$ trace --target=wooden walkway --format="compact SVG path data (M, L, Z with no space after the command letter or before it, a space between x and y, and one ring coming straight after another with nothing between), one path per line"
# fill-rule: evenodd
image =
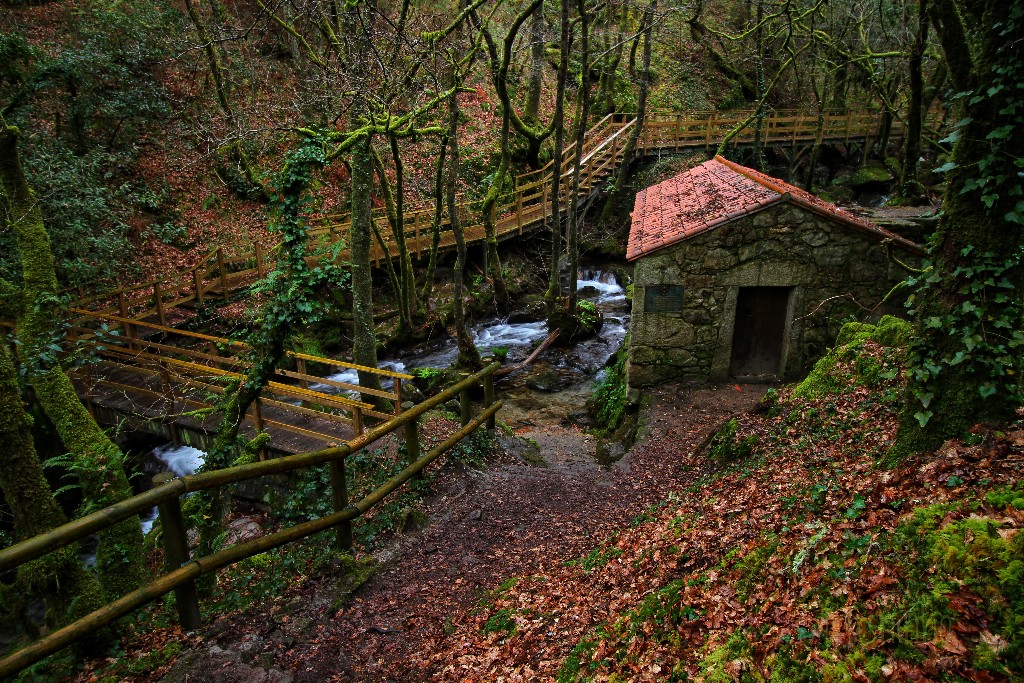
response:
M217 420L209 414L218 397L234 382L242 381L246 369L238 355L246 349L241 343L174 328L187 317L185 306L228 297L273 268L275 251L256 246L251 251L230 255L220 246L193 268L163 279L80 300L74 310L73 340L93 346L98 361L77 371L74 377L84 401L100 422L150 432L207 450ZM385 397L401 411L403 382L412 376L364 367L362 371L376 373L390 390L372 391L325 376L358 366L329 359L289 353L289 369L282 369L249 411L242 432L250 436L264 430L272 434L268 451L278 454L299 453L349 441L363 433L367 420L382 421L392 417L376 411L368 401ZM711 112L685 115L652 115L643 128L633 157L695 149L711 149L749 115L749 111L726 114ZM765 144L799 145L819 141L835 142L869 138L878 132L878 115L870 112L847 112L819 117L777 112L766 115L761 132ZM612 113L587 132L582 153L579 194L585 202L598 194L626 160L626 146L636 124L633 115ZM553 161L542 169L515 177L514 189L494 211L495 233L500 241L546 225L552 215ZM433 207L410 210L404 213L404 234L407 250L417 259L430 252ZM310 231L310 238L331 244L348 239L351 226L349 215L328 217ZM457 206L468 244L480 244L485 238L480 202L464 202ZM374 217L383 238L374 245L372 257L377 264L399 253L388 219L379 212ZM567 147L559 164L561 212L569 208L575 144ZM455 242L447 216L441 224L440 249L451 249ZM755 132L748 126L732 139L737 144L752 144Z
M77 306L96 314L152 321L165 326L173 323L175 309L187 304L202 304L209 299L225 299L262 276L274 266L276 250L256 246L233 254L218 246L193 268L156 280L81 299ZM678 115L652 114L644 125L634 157L696 149L712 150L729 132L749 117L750 111L724 113L700 112ZM871 139L879 130L879 113L864 111L859 112L827 113L821 118L795 112L773 112L766 114L762 127L763 144L775 146L809 144L816 140L833 143ZM552 214L551 188L554 161L539 170L516 176L513 190L494 210L495 233L500 241L545 225ZM580 183L581 198L588 199L599 193L625 160L626 144L635 124L633 114L609 114L588 131L584 144ZM433 206L405 211L403 221L406 246L413 258L422 259L431 250ZM350 215L346 214L325 217L310 229L310 239L330 244L349 240ZM457 207L468 245L480 244L485 238L480 201L460 203ZM383 241L374 244L371 253L376 265L386 258L395 258L399 250L388 220L379 209L374 213ZM560 211L568 210L575 142L566 148L559 166L561 178ZM440 250L454 249L455 240L447 216L441 221ZM732 144L747 145L754 143L755 129L749 125L732 138ZM890 136L902 136L902 128L894 122ZM342 248L340 258L347 258L348 252Z
M241 382L247 369L240 356L248 349L243 343L141 321L76 309L71 312L77 316L70 341L90 347L97 361L75 370L72 377L86 405L99 423L152 433L175 443L185 443L208 451L220 418L211 409L232 383ZM276 370L276 376L248 412L241 432L250 438L264 429L272 437L262 456L300 453L347 443L363 434L369 425L391 419L394 415L380 412L367 400L385 398L395 406L395 416L401 412L403 382L412 376L385 370L366 368L326 358L289 352L286 368ZM378 375L385 390L370 390L335 377L342 372L361 370Z

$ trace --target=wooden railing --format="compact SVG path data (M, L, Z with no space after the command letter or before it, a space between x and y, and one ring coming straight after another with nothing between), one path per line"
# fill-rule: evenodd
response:
M352 522L483 425L493 430L496 413L503 404L494 401L493 372L500 365L496 363L339 447L160 481L153 489L0 551L0 573L4 573L158 506L165 548L166 573L145 586L122 597L0 660L0 679L7 677L174 590L181 624L189 631L200 626L200 614L194 581L198 577L263 552L332 528L337 530L336 545L343 550L352 549ZM232 484L321 465L330 467L333 513L202 557L191 558L180 503L181 497L193 492L216 489ZM385 436L402 430L409 465L387 482L355 503L349 502L345 468L345 458ZM462 409L462 429L421 456L417 422L424 413L458 396ZM473 418L469 392L483 383L484 404L479 413Z
M81 300L78 306L92 311L139 319L152 317L165 326L169 309L191 302L201 303L208 298L227 298L232 291L252 282L274 266L276 249L263 249L258 244L237 254L227 254L223 248L215 248L195 267L158 281L149 282ZM639 156L697 148L712 148L731 131L750 117L751 112L694 112L683 114L649 114L634 153ZM820 138L824 142L848 141L877 135L880 115L873 111L827 112L821 116L793 111L766 112L760 124L760 139L767 145L806 143ZM516 176L513 190L500 201L493 214L497 239L504 239L544 224L552 215L550 196L555 161L551 160L543 168ZM634 114L608 114L586 133L579 191L584 198L594 195L624 160L626 143L634 123ZM420 259L431 249L434 207L420 207L403 212L404 236L409 254ZM323 217L309 230L310 238L328 243L349 242L350 215L342 214ZM485 237L480 200L459 202L457 207L468 245L482 242ZM378 209L372 212L384 244L374 242L370 254L375 264L398 255L398 246L384 212ZM569 207L571 174L576 143L567 146L558 165L561 175L560 207L564 211ZM447 215L441 220L440 250L453 249L455 241ZM731 139L734 144L751 144L756 138L754 120ZM898 137L904 129L895 121L890 135ZM348 258L348 250L340 249L340 258Z
M242 342L163 326L155 323L72 308L74 319L68 340L90 345L99 362L79 368L72 374L87 406L93 411L102 397L112 393L133 403L137 416L173 423L183 415L213 407L212 396L223 394L230 383L242 381L247 368L240 356L250 348ZM286 359L292 369L280 367L244 419L256 432L267 430L275 438L286 433L299 436L300 451L311 449L309 438L323 446L360 437L369 419L375 422L390 420L393 415L378 411L370 401L383 398L394 404L394 415L402 411L403 381L411 379L411 375L295 352L287 352ZM362 372L377 376L387 388L375 389L333 379L310 371L310 366ZM338 394L343 391L363 400ZM201 417L196 428L203 427Z

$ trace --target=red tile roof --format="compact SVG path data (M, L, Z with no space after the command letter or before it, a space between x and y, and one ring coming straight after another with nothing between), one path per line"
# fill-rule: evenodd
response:
M754 170L717 157L673 178L639 192L636 197L627 249L627 259L632 260L695 235L782 202L787 202L883 240L889 240L907 250L923 255L922 247L887 230L842 210L804 190Z

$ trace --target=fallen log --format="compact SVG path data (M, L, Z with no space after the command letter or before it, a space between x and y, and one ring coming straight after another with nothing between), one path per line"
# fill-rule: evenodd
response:
M527 366L543 353L548 347L556 341L559 335L560 330L555 330L549 334L541 344L522 362L516 365L500 368L494 372L494 377L504 377Z

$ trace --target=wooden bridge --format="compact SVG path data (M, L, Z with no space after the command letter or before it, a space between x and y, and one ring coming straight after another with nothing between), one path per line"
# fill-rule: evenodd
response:
M234 253L219 246L193 267L161 279L121 288L79 300L78 307L95 314L153 321L163 326L171 325L180 306L200 304L212 299L225 299L274 268L276 247L267 249L258 244ZM713 150L727 134L750 117L751 111L725 113L703 112L675 115L651 114L639 136L634 158L696 149ZM802 145L817 141L835 143L870 139L879 133L879 114L875 111L811 114L792 112L769 112L762 122L760 135L764 145ZM541 169L516 176L513 189L494 209L495 234L500 241L545 225L552 215L551 187L554 161ZM627 143L636 123L633 114L610 114L590 129L585 137L580 178L580 195L586 199L598 194L624 161ZM424 207L403 212L403 236L411 257L421 259L431 250L434 207ZM319 219L309 231L310 239L330 244L349 241L350 215L340 214ZM482 200L458 203L457 209L468 246L481 243L485 237L481 208ZM382 239L374 244L370 254L376 265L400 253L386 216L378 209L374 216ZM562 213L568 209L575 142L567 146L560 162L561 190L558 196ZM454 249L455 242L448 217L441 220L439 250ZM748 125L732 138L732 144L747 145L755 141L756 130ZM902 128L894 122L890 136L902 136ZM347 258L348 252L342 248L340 258Z
M90 347L96 361L75 370L71 375L84 402L99 423L155 434L175 443L184 443L208 452L219 421L212 408L228 387L243 380L247 368L241 357L248 349L244 343L137 320L73 309L76 318L70 341ZM279 369L245 416L241 432L250 438L265 430L272 437L260 457L300 453L335 446L362 436L368 426L389 420L402 412L403 382L412 376L311 355L287 352L286 368ZM347 371L362 371L377 375L386 390L364 388L349 380ZM394 405L394 414L379 412L369 400L385 399Z
M186 317L185 307L228 297L274 267L275 251L258 246L233 256L218 247L196 266L166 278L79 300L76 310L75 339L95 346L98 362L78 370L75 377L81 395L96 418L104 424L122 424L206 450L215 419L210 412L217 397L245 375L240 355L245 344L174 328ZM247 414L243 432L251 436L266 429L272 436L268 450L275 454L299 453L351 440L361 434L367 419L379 421L392 417L375 410L370 402L383 397L401 411L403 382L409 375L356 366L326 358L290 353L288 363ZM682 115L653 115L647 120L637 142L634 157L716 147L721 139L750 116L750 111L727 114L711 112ZM776 111L765 116L760 135L765 144L797 145L817 141L846 142L876 135L879 117L870 111L810 116ZM581 200L593 198L626 160L627 143L637 124L632 114L611 114L588 131L583 144L579 189ZM541 169L515 177L514 188L493 211L497 239L506 239L547 224L553 212L551 197L554 161ZM413 209L404 213L404 239L409 253L420 259L431 249L434 208ZM310 230L310 239L332 244L349 238L350 215L328 216ZM480 202L463 202L457 206L468 244L481 243L485 237ZM400 252L387 218L379 210L374 217L381 236L371 254L377 264ZM569 206L575 145L570 144L559 162L561 211ZM377 374L388 391L373 391L336 378L341 370L358 370ZM447 217L440 226L440 249L451 249L455 242ZM737 145L753 143L756 131L747 126L732 138Z

